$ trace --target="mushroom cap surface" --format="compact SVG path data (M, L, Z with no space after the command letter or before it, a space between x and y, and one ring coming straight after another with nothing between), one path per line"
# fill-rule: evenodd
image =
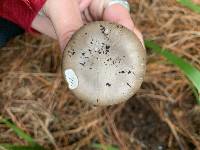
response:
M120 25L103 21L98 21L86 25L82 27L73 35L71 39L68 43L63 53L62 71L65 79L68 84L69 89L71 89L75 96L80 99L96 105L111 105L119 103L127 100L131 97L137 92L141 85L145 74L146 66L146 53L145 49L140 41L134 33L126 28Z

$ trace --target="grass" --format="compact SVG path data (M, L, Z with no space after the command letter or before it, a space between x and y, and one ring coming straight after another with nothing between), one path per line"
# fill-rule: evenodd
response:
M29 145L27 146L7 144L0 144L0 150L46 150L43 147L36 143L34 139L29 135L16 126L15 124L10 122L8 119L3 119L5 118L0 117L0 123L2 123L6 125L8 127L14 131L17 136L27 142Z
M200 104L200 71L188 62L182 58L179 57L174 54L168 50L162 48L154 42L149 40L147 40L145 41L145 45L148 49L149 48L155 52L163 56L168 59L171 63L177 66L191 82L193 87L193 90L197 100L198 104Z
M20 145L4 144L0 144L0 150L45 150L45 148L36 143L34 139L29 135L16 126L13 122L12 124L8 119L1 118L0 116L0 123L3 123L4 124L15 132L18 137L22 139L28 143L30 144L28 146ZM92 144L91 147L98 149L111 150L119 150L119 149L113 146L108 146L100 144L94 143L96 144Z
M1 120L0 118L0 123L2 123L6 125L14 131L18 136L19 137L24 140L30 144L34 144L32 145L36 144L36 143L33 138L17 127L17 126L6 119L2 118Z
M113 146L109 146L95 143L96 144L92 144L91 147L98 149L100 149L103 150L101 149L106 150L118 150L120 149Z
M177 0L177 2L178 2L184 6L190 9L195 12L200 13L200 6L199 5L194 3L190 0Z
M5 144L1 144L0 146L0 150L46 150L44 148L38 145L34 145L24 146L17 145Z

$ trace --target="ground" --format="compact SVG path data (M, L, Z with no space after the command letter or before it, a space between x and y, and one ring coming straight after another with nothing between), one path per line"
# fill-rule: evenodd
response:
M200 113L200 108L196 101L191 88L190 83L178 68L171 64L162 57L155 54L151 50L147 49L148 58L147 65L147 72L141 88L135 96L125 103L108 107L95 107L90 105L75 98L72 93L68 90L60 72L61 54L56 41L53 41L46 36L25 34L17 37L8 43L6 47L0 49L0 115L6 118L10 118L19 127L31 135L40 144L47 148L59 150L78 149L88 150L93 148L91 147L92 143L98 143L117 146L119 149L128 150L139 150L143 149L164 150L166 149L175 150L179 149L184 150L200 149L200 121L199 117ZM136 25L142 32L145 39L152 39L162 46L169 49L178 55L188 60L195 66L200 69L200 15L197 14L181 6L174 0L130 0L132 17ZM16 136L13 132L4 125L0 123L0 143L9 143L28 144Z

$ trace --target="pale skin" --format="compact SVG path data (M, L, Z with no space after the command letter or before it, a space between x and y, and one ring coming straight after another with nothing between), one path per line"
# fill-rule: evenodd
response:
M126 27L136 34L143 43L143 39L141 34L135 26L127 9L119 4L115 4L110 6L103 9L106 2L106 0L47 0L45 4L42 9L45 15L43 16L38 14L35 18L32 23L32 27L36 30L53 38L58 40L60 45L61 50L63 50L73 34L83 25L93 21L101 20L108 21L120 24Z
M200 0L193 0L194 3L199 4L200 4Z

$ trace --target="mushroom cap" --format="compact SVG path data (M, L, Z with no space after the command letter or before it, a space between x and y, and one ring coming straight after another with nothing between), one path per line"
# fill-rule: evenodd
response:
M140 87L143 80L146 68L146 52L142 44L135 34L131 31L124 27L120 25L103 21L98 21L86 25L80 28L72 37L65 49L63 55L62 70L64 77L68 84L69 89L71 89L75 96L80 99L96 105L111 105L119 103L127 100L135 94Z

